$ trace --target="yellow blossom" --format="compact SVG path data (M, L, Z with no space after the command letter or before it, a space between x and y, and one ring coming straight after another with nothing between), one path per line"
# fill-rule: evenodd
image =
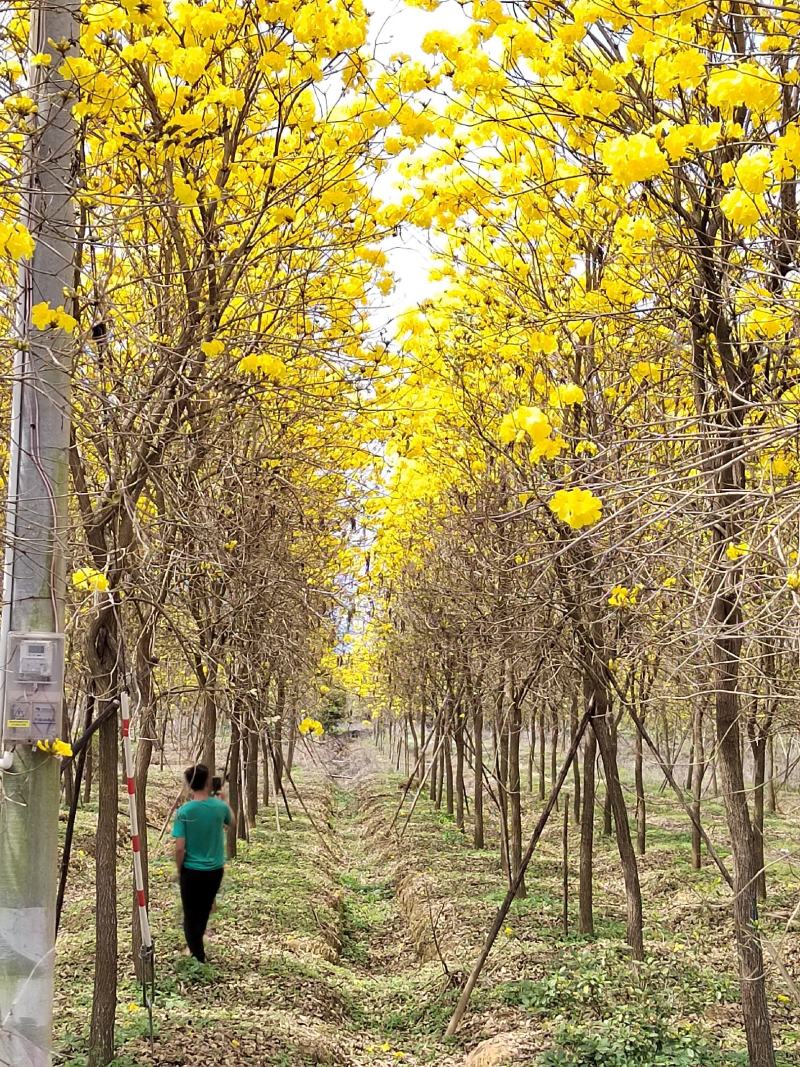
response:
M758 196L754 197L742 189L732 189L721 198L720 206L724 214L734 225L748 227L757 223L765 208L763 197Z
M551 391L549 401L550 406L555 407L562 407L585 402L585 394L583 389L575 383L566 383L557 386Z
M36 746L39 750L51 753L59 758L71 758L73 755L72 745L57 738L53 742L38 740Z
M214 339L216 340L208 340L201 342L200 347L202 352L209 357L214 357L219 355L224 351L225 347L224 342Z
M579 529L592 525L601 519L602 511L602 501L590 490L579 488L559 489L548 502L549 509L562 521L574 529Z
M771 165L771 153L765 149L746 153L736 164L734 173L738 182L745 191L753 196L764 193L768 183L767 175Z
M301 735L313 734L314 736L321 737L324 733L324 728L321 722L311 717L307 716L299 723L298 729Z
M727 546L725 554L728 560L735 561L745 556L749 551L749 544L743 540L735 543L731 543Z
M707 98L710 105L718 108L722 115L730 117L737 107L745 106L757 114L764 114L777 106L780 96L780 84L769 70L759 63L746 61L733 66L714 71L709 77L707 85Z
M28 259L32 256L34 249L34 242L28 229L22 223L14 223L0 222L0 254L16 261L23 259Z
M637 584L631 588L621 585L615 585L612 589L608 601L609 605L613 607L622 609L632 607L636 605L642 586Z
M191 207L197 206L198 200L198 191L188 182L179 176L175 176L173 180L173 187L176 199L183 205Z
M45 302L39 302L31 308L31 321L35 327L41 330L50 329L60 329L67 333L73 333L77 325L77 320L65 311L64 307L52 308Z
M250 374L259 373L274 381L281 381L286 375L286 365L280 358L268 353L254 353L242 358L238 364L238 368L241 372Z
M78 589L86 591L106 592L109 588L109 582L107 577L103 572L91 567L84 567L73 572L71 580L73 585Z
M604 146L602 153L603 161L610 170L612 179L616 183L623 186L628 186L638 181L645 181L663 173L669 168L669 163L659 147L656 139L643 133L637 133L628 138L620 136L613 139Z

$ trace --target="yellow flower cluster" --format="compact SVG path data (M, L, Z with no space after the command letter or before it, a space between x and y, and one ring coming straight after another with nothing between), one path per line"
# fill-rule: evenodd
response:
M575 383L558 384L550 393L549 402L550 406L557 408L583 403L586 399L584 390Z
M224 352L225 346L223 342L217 339L202 341L200 347L203 354L210 358L212 358L220 355Z
M27 228L21 223L0 222L0 255L16 261L30 258L34 250L34 242Z
M648 180L665 172L669 167L668 161L661 150L656 139L642 132L629 137L616 137L603 147L603 161L610 171L612 179L616 184L627 187L635 182Z
M143 496L136 502L136 511L139 518L142 522L147 522L158 517L158 508L155 502L148 496Z
M558 490L549 501L548 505L551 511L563 522L574 529L580 529L598 522L602 516L602 501L590 490L578 488Z
M686 157L692 149L698 152L706 152L716 147L722 132L722 124L718 122L707 125L696 122L692 122L671 127L664 133L662 144L672 162L676 161Z
M31 321L36 328L42 330L53 328L61 329L68 333L73 333L77 325L77 320L65 311L64 307L52 308L45 302L40 302L31 308Z
M727 546L725 555L729 561L736 561L745 556L749 551L749 545L744 540L736 543L732 543Z
M737 107L745 106L756 114L763 115L771 111L778 105L780 98L780 84L769 70L758 62L744 61L735 66L727 67L713 72L709 77L707 85L707 100L710 105L717 108L724 117L731 117Z
M71 758L74 753L70 744L59 739L52 741L48 741L38 740L36 746L39 750L51 753L59 758Z
M260 374L273 381L281 381L286 375L286 365L280 358L268 353L249 354L240 360L238 364L239 371L250 374Z
M662 369L660 364L652 361L646 361L642 360L635 363L631 368L631 376L636 383L651 382L656 383L659 379Z
M623 585L615 585L612 589L607 603L614 608L625 609L630 608L635 606L638 600L638 596L642 589L641 585L637 584L630 588Z
M78 589L83 591L104 592L109 589L109 584L108 579L104 573L92 567L85 567L77 570L72 574L72 584Z
M750 195L746 190L737 188L731 190L724 195L720 202L721 209L725 215L735 226L750 227L758 222L765 208L765 203L763 197Z
M566 442L559 436L551 437L553 428L546 413L538 407L520 406L512 412L507 413L501 421L498 431L498 437L503 444L520 443L527 435L534 444L529 455L531 462L537 462L543 458L552 459L559 455ZM583 393L576 385L571 388ZM570 403L580 402L574 399Z
M321 722L311 717L307 716L299 724L298 729L301 735L307 735L311 734L320 738L324 733L324 728Z

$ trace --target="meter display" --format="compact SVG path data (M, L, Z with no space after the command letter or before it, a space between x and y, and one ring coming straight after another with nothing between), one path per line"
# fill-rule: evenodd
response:
M64 635L57 633L9 633L8 638L5 684L5 702L3 721L3 739L6 745L19 742L53 741L61 734L62 725L64 662Z

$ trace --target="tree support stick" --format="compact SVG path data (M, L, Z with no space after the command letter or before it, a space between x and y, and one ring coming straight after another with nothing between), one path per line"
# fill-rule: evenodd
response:
M435 720L434 727L428 734L419 755L413 771L406 781L400 801L389 827L389 833L393 829L402 809L411 786L424 759L429 742L434 735L439 723L441 716L441 712ZM419 795L418 793L412 806L412 812ZM422 786L427 779L428 775L426 774L423 779ZM439 749L438 745L436 751L434 758Z
M540 816L518 870L500 907L478 958L463 989L445 1035L450 1038L457 1032L466 1010L472 993L510 908L514 900L519 886L523 880L528 866L566 779L584 733L594 713L594 700L592 699L579 724L574 736L557 780L554 785L546 805Z
M626 701L628 705L628 711L636 728L645 742L653 753L667 780L673 789L688 817L699 833L706 847L709 856L716 865L727 884L733 889L734 884L733 879L724 862L715 849L699 819L686 799L684 791L676 781L671 769L663 758L641 719L631 704ZM618 688L618 694L625 699Z
M424 776L415 795L411 806L407 814L402 827L399 833L399 837L403 836L407 828L426 783L431 774L434 769L439 752L446 738L446 735L442 735ZM394 819L389 829L390 831L395 824ZM399 815L399 808L395 818Z
M284 772L301 807L319 838L325 850L334 861L338 864L341 860L341 856L337 855L330 846L325 836L316 823L308 808L299 792L291 774L287 767L284 765ZM283 793L282 783L281 785L281 792ZM289 817L291 821L291 813Z
M292 822L292 816L282 781L282 776L277 776L277 785L283 799L284 804L289 821ZM276 756L272 740L267 730L265 734L269 748L271 757L273 762L273 766L276 766ZM293 787L297 791L286 766L282 764L282 769L289 779Z

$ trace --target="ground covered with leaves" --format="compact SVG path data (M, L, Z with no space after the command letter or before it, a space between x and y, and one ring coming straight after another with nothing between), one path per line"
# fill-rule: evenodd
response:
M505 890L495 851L475 851L450 820L421 798L407 824L403 814L391 827L401 796L401 776L386 769L370 744L325 742L298 777L307 811L289 794L293 817L270 808L227 869L208 945L208 965L184 958L178 893L167 833L158 841L177 791L174 776L154 776L150 806L151 914L158 950L154 1045L133 974L128 918L131 914L130 859L120 819L120 983L117 1067L181 1067L201 1059L235 1067L301 1067L312 1064L394 1064L486 1067L519 1064L553 1067L718 1067L747 1063L739 1015L727 889L712 866L693 872L686 818L672 797L653 791L647 856L641 860L648 960L634 971L624 945L624 898L614 843L603 837L598 814L594 938L563 934L560 817L555 815L529 870L527 898L515 903L455 1041L441 1038L463 983ZM84 1067L92 987L94 810L89 806L80 812L67 904L59 940L56 1006L57 1065ZM769 818L769 895L762 924L791 981L800 979L800 938L789 922L798 894L795 797L782 797L782 814ZM800 1064L800 1011L787 980L770 964L772 1012L783 1066ZM710 800L705 817L712 840L724 841L722 810ZM577 838L573 833L570 852L570 918L576 913Z

